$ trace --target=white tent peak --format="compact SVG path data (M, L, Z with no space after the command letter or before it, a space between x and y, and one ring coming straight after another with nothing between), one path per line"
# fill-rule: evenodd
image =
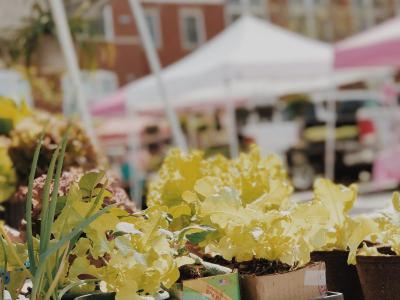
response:
M266 63L273 64L281 63L286 65L300 62L320 63L322 62L326 64L327 59L332 59L332 50L330 45L314 40L284 29L266 21L249 15L240 18L230 26L195 51L176 63L168 67L163 71L167 73L184 72L192 73L223 66L229 67L252 66L266 65Z
M262 78L267 79L286 79L308 76L318 76L325 75L331 71L333 59L333 48L328 44L319 42L281 28L266 21L250 16L242 16L229 27L192 53L175 63L165 68L161 73L168 93L175 105L179 105L175 100L189 92L206 87L221 86L227 80ZM157 91L154 76L149 75L130 84L124 88L128 106L139 108L148 107L161 102Z

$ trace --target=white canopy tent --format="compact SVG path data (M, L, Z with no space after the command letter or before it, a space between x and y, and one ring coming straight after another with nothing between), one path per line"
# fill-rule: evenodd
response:
M249 81L259 78L263 78L266 85L271 80L283 80L288 81L300 78L317 78L330 72L333 59L333 53L331 47L327 44L312 40L283 29L265 21L251 16L244 16L196 51L177 62L164 69L161 74L168 93L175 107L185 105L183 97L179 97L198 89L225 86L227 81ZM155 76L147 76L125 87L124 92L128 107L140 110L162 104L156 86Z
M287 80L266 78L263 77L255 79L232 79L230 89L231 97L231 101L237 104L274 104L278 97L294 93L306 93L325 92L335 87L358 81L382 81L393 74L392 68L379 67L368 67L342 71L336 71L328 76L324 76L309 78L300 78ZM180 108L206 107L224 104L226 97L226 88L222 85L213 85L202 89L198 89L183 95L176 98L176 101L180 103ZM155 110L160 109L159 104L154 103L154 107L152 104L147 104L147 109L151 108ZM326 93L322 93L318 95L329 95ZM338 91L334 94L341 95Z
M188 56L166 68L160 74L167 94L175 108L186 106L189 93L207 88L225 89L225 97L219 99L226 102L230 117L230 135L231 153L234 157L238 151L237 141L234 123L233 102L230 98L235 95L230 91L233 86L245 82L251 86L253 81L262 78L265 89L274 88L275 82L282 80L288 83L299 78L313 80L322 76L328 76L332 68L333 54L332 48L327 44L310 39L283 29L265 21L251 16L243 16L217 36ZM163 102L157 87L157 76L149 75L123 88L124 97L120 100L125 102L129 111L140 111L163 107ZM97 112L104 105L105 110L110 111L111 107L107 104L108 98L94 107ZM197 104L202 103L208 106L207 99L202 97Z
M160 74L173 107L178 108L218 105L227 105L231 118L231 130L230 137L231 151L233 155L237 154L237 142L233 116L233 107L235 103L258 96L267 97L274 97L289 93L316 91L324 89L332 89L337 85L362 79L367 78L373 74L368 70L350 70L333 72L333 50L330 45L310 39L283 29L265 21L251 16L243 16L217 36L188 56L164 69ZM164 105L158 90L156 76L151 75L138 80L128 85L119 92L117 100L108 98L93 107L97 114L102 111L106 113L114 110L112 106L125 107L119 102L124 102L129 111L163 110Z

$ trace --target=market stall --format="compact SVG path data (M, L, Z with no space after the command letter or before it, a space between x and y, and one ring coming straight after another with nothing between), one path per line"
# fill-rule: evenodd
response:
M234 104L231 98L236 96L230 89L235 85L242 82L250 82L260 78L265 79L265 89L270 88L275 84L267 81L283 79L288 81L303 78L314 78L328 74L331 69L333 53L329 45L309 39L285 30L265 21L249 16L243 16L228 28L190 55L164 69L161 74L168 95L172 100L172 105L177 108L187 105L186 94L206 88L221 87L225 90L225 97L219 101L226 104L228 109ZM162 101L158 92L156 77L151 75L138 80L124 88L111 102L107 99L94 106L92 112L98 114L104 113L117 107L129 109L138 112L156 108L162 108ZM231 132L231 153L237 154L236 132ZM202 98L199 102L208 105L206 98ZM291 52L287 49L296 49ZM235 126L231 125L232 131Z

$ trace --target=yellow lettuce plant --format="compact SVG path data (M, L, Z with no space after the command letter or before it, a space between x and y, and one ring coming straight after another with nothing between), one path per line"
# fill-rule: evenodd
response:
M0 108L1 106L0 115L0 132L5 135L8 131L15 127L20 121L27 117L31 115L32 113L24 101L21 105L17 105L14 100L4 97L0 97Z
M17 178L16 177L16 173L13 167L13 164L8 154L8 141L4 138L0 138L0 202L7 200L15 191L15 187Z
M398 192L394 192L392 198L392 206L388 209L383 210L372 216L372 218L378 226L378 232L376 236L376 239L378 243L378 246L371 246L363 245L358 254L366 256L374 256L385 255L380 253L377 247L381 245L389 246L396 255L400 255L400 196Z
M161 210L169 214L172 220L169 227L171 231L183 230L185 226L196 225L212 229L206 230L200 230L188 237L198 236L202 238L197 240L198 244L205 253L213 255L220 255L227 260L246 261L256 258L261 258L286 263L292 266L301 266L309 262L311 249L309 242L302 233L306 230L304 221L296 220L297 205L290 200L293 189L287 177L286 171L278 158L272 155L262 158L258 147L253 147L248 154L241 154L237 160L230 160L220 156L212 158L205 158L201 152L193 152L189 154L184 154L178 150L171 151L161 169L157 179L150 186L148 203L150 207Z
M259 258L279 261L294 266L306 265L310 258L310 252L317 250L328 251L336 249L350 250L348 262L354 264L357 249L364 239L374 240L379 229L375 221L365 217L352 217L348 214L357 198L357 189L355 185L348 186L337 185L327 179L317 179L314 185L314 196L311 202L297 203L291 200L292 188L282 164L276 156L271 155L263 158L258 148L254 146L248 154L241 154L237 160L230 160L223 157L205 158L202 152L183 153L176 149L170 152L155 181L150 185L148 206L167 212L173 218L169 227L171 231L181 230L186 226L195 225L206 226L213 229L201 234L203 239L198 243L205 253L221 256L228 260L244 261Z
M185 154L178 149L173 149L168 155L158 174L157 179L150 183L148 197L148 206L162 206L173 218L170 228L174 231L179 230L191 224L198 216L198 201L205 201L203 190L213 185L220 187L226 186L235 190L239 195L244 205L258 201L259 205L264 205L263 209L284 208L288 206L293 189L281 162L274 154L263 158L260 154L258 147L252 147L248 154L241 154L237 160L230 160L220 155L206 159L203 152L197 151Z
M17 179L15 170L11 159L8 154L8 150L10 143L9 139L6 137L13 128L24 118L30 115L31 112L24 101L21 105L17 105L12 99L0 96L0 136L0 160L0 202L7 200L14 192Z
M71 290L78 292L92 292L98 285L103 292L116 292L116 300L125 299L149 299L148 295L156 295L163 288L169 288L179 277L178 267L174 257L176 253L169 232L163 229L168 228L168 217L166 213L152 209L136 214L130 214L124 210L108 204L112 193L107 190L107 178L104 172L99 171L87 173L71 185L66 196L59 196L60 181L64 156L67 144L67 133L63 138L62 144L55 149L48 170L41 197L40 226L40 234L34 237L32 223L33 182L43 139L43 134L35 150L29 180L26 210L26 242L21 244L11 241L1 225L0 228L0 280L6 284L0 284L0 292L4 294L4 288L10 293L13 299L17 299L25 282L30 279L33 288L29 291L29 299L61 299L65 293Z
M85 231L86 237L80 239L71 253L76 257L72 262L65 280L69 282L79 283L81 279L87 277L100 281L100 289L104 292L116 292L116 299L147 299L146 295L157 295L164 288L169 288L176 282L179 277L178 267L174 259L175 251L171 246L167 233L161 230L166 227L168 222L164 213L150 209L134 215L129 215L123 210L114 207L109 213L98 218Z
M379 230L377 223L373 220L365 216L350 217L349 213L357 198L357 188L355 184L348 187L339 184L335 184L329 180L325 179L317 179L314 184L314 199L309 203L302 204L298 207L300 220L304 219L309 221L308 224L313 224L307 234L310 236L310 241L314 250L326 251L335 250L349 250L348 264L355 264L355 259L358 248L363 240L367 239L372 241L376 239L376 235Z

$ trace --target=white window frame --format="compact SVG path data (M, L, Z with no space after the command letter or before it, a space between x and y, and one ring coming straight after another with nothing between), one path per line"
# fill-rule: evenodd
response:
M104 25L105 35L105 40L109 42L114 42L115 40L114 20L114 18L112 8L110 4L106 4L108 5L105 5L102 11Z
M149 16L153 19L154 32L155 34L154 40L154 44L156 48L161 49L163 46L163 40L161 22L160 17L160 13L159 9L153 8L146 8L144 11L146 18Z
M179 13L180 21L180 30L181 44L183 49L190 50L194 49L203 44L206 40L206 33L204 17L203 11L201 9L189 8L183 8L185 9L180 9ZM184 19L188 17L192 17L196 18L199 25L198 28L198 33L199 39L198 43L195 44L190 42L191 41L186 40L186 36L185 32L186 32Z

